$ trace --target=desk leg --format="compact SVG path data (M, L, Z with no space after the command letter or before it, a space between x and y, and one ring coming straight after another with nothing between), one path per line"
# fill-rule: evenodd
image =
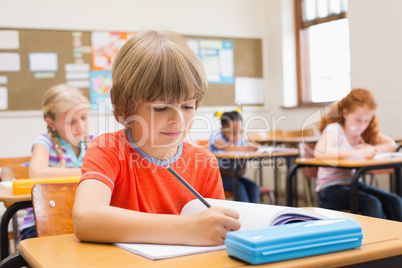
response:
M401 174L401 169L402 168L398 167L394 169L394 182L395 190L394 188L395 193L402 197L402 191Z
M273 161L274 171L274 189L275 205L279 204L278 203L278 179L277 164L277 160L275 156L272 160Z
M296 176L297 170L300 166L296 163L297 164L293 164L288 170L286 182L286 205L289 206L293 206L293 197L294 199L293 192L293 186L294 182L293 180ZM296 184L297 182L297 177L296 179Z
M9 207L7 209L4 213L1 219L0 232L0 252L1 254L0 259L2 260L9 256L9 248L8 231L8 227L9 223L13 216L18 210L27 208L32 207L32 202L30 201L24 201L22 202L17 202L13 204Z
M239 166L240 166L237 160L234 160L234 165L232 181L232 185L233 193L232 191L234 201L238 201L238 178Z
M360 176L368 169L364 167L362 168L358 168L351 178L351 192L350 201L351 213L357 214L358 212L358 183Z
M263 174L262 167L263 167L262 163L263 159L259 159L259 186L262 187L263 185ZM263 197L260 193L260 203L262 203L263 199Z

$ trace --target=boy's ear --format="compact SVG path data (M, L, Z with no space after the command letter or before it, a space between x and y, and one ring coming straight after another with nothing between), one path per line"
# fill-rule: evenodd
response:
M55 129L55 124L53 120L47 117L44 119L47 124L51 129Z

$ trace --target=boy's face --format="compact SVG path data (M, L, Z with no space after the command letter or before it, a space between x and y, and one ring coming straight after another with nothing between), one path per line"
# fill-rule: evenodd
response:
M195 113L196 99L191 99L180 103L168 104L163 101L159 101L144 103L139 105L129 124L132 130L133 139L136 143L143 151L152 156L157 158L164 157L170 158L176 154L180 142L186 137L192 126L193 121L192 119Z
M222 132L226 139L231 143L235 143L242 138L242 121L238 120L233 120L229 125L225 126L222 127Z

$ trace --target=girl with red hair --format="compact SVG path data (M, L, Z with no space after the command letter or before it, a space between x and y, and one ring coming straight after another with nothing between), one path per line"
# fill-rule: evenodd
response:
M316 144L314 156L325 161L325 159L369 159L374 157L377 152L390 152L395 151L396 145L393 139L379 132L378 124L375 112L377 105L373 95L368 91L364 89L353 89L349 94L340 101L333 104L327 114L322 118L319 128L322 133L320 140ZM332 209L350 209L351 178L355 170L329 167L321 167L318 171L316 186L321 207ZM402 221L402 198L395 194L390 193L381 189L359 182L358 190L359 208L359 212L364 215L400 221Z

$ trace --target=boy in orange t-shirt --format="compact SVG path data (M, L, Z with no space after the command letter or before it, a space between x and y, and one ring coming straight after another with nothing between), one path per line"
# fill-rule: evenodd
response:
M170 166L183 176L192 187L206 198L224 199L224 193L216 159L208 150L194 147L183 141L191 128L194 114L207 89L206 77L200 61L179 35L171 32L141 31L134 35L121 49L115 59L112 72L113 84L111 95L115 117L126 129L102 135L91 143L87 150L82 169L82 176L77 189L73 212L74 230L77 238L85 241L114 243L119 242L200 245L216 245L223 244L227 231L240 229L239 216L237 212L223 207L212 207L200 213L186 216L179 216L180 211L186 203L195 198L183 185L167 171L166 167Z

